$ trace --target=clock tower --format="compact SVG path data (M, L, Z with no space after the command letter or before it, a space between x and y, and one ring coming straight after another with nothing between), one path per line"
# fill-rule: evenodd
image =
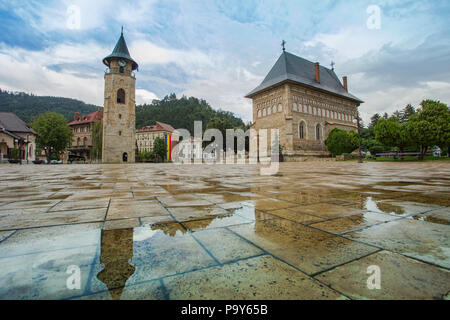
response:
M136 146L135 135L135 87L136 79L134 73L138 68L138 64L131 58L124 38L122 29L121 35L112 53L103 59L103 63L109 68L105 73L104 109L103 126L102 159L102 163L116 163L135 162L135 150Z

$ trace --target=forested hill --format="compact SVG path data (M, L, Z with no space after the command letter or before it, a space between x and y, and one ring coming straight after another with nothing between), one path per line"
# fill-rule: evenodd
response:
M13 92L15 93L0 90L0 112L11 112L17 115L21 119L27 123L29 123L37 116L48 111L51 111L59 113L65 116L67 120L72 120L75 112L80 112L82 115L91 113L99 109L99 107L94 105L88 104L78 100L67 98L43 96L37 96L20 92Z
M230 128L241 127L245 125L241 119L230 112L221 110L215 110L204 100L193 97L188 98L184 96L178 99L174 93L161 100L154 100L152 104L147 104L136 107L136 127L139 128L147 125L151 125L158 121L170 124L176 129L182 128L187 129L194 135L194 121L202 121L204 130L207 124L212 118L217 117L230 124Z
M245 126L243 121L232 113L227 111L215 110L204 100L193 97L183 97L178 100L174 93L161 100L154 100L152 104L136 105L136 128L140 128L147 125L151 125L158 121L170 124L175 128L184 128L189 130L193 135L194 121L199 120L203 122L203 129L205 129L208 122L215 117L219 118L226 123L232 128ZM0 112L11 112L15 114L24 121L29 123L40 114L50 111L59 113L65 116L68 121L72 120L75 112L85 115L98 110L100 107L82 102L74 99L58 97L38 96L21 92L9 92L0 90Z

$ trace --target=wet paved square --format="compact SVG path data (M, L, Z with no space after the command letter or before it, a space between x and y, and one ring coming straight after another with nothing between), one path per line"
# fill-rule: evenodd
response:
M176 165L172 164L19 166L15 165L0 165L0 299L448 299L450 293L450 163L369 163L309 161L302 163L282 163L277 176L260 176L258 166L240 165ZM368 284L368 268L374 266L380 269L380 289L369 289ZM75 267L80 273L79 287L69 289L74 273L68 272Z

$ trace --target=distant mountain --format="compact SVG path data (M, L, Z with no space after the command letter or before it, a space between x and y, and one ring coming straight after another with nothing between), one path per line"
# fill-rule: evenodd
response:
M82 114L89 114L99 109L100 107L82 102L78 100L68 98L44 96L37 96L20 92L9 92L0 90L0 112L11 112L17 115L21 119L27 123L29 123L40 114L50 111L59 113L65 116L67 120L72 120L75 112L79 112Z
M151 125L158 121L170 124L176 129L183 128L189 130L192 135L194 134L194 121L202 121L204 131L207 124L212 118L217 117L228 122L231 128L240 127L244 127L244 121L230 112L221 110L214 110L205 100L192 97L182 97L178 99L174 93L173 93L161 100L154 100L152 104L147 104L136 107L136 127L139 128L147 125Z

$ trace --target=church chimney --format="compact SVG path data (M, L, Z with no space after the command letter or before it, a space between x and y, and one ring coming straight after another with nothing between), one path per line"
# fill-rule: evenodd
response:
M347 76L344 76L343 79L343 85L346 91L348 92L348 89Z
M317 83L320 83L320 73L319 64L317 61L315 64L315 78Z
M80 119L80 113L79 112L75 112L74 116L74 120L77 121Z

